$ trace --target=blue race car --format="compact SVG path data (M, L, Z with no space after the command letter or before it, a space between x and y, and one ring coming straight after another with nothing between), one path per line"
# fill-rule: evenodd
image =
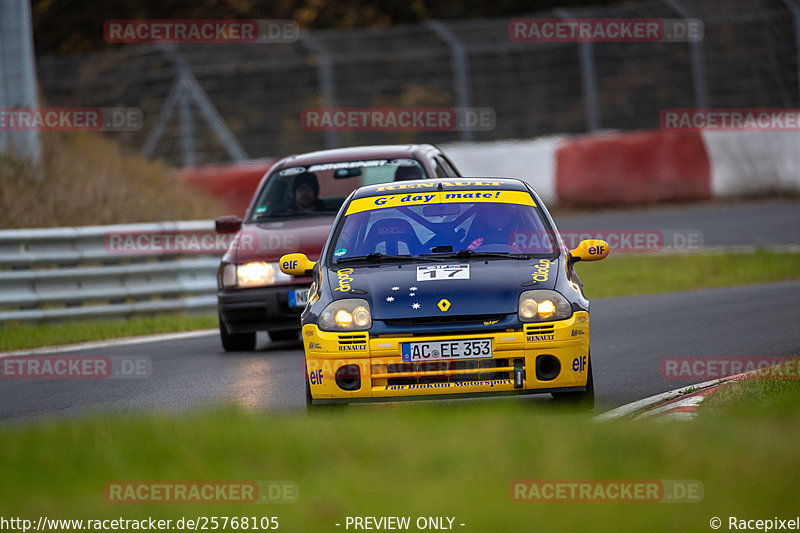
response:
M472 395L543 393L593 406L594 392L589 343L589 304L573 266L575 262L600 260L608 255L608 244L599 240L582 241L576 249L567 250L539 196L524 182L514 179L484 178L451 178L365 186L348 196L337 216L318 263L299 253L282 256L280 270L293 276L314 275L306 309L301 315L306 363L306 394L308 404Z

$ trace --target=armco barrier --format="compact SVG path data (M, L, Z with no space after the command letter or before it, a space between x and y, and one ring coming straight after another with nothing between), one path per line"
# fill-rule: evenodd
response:
M164 223L44 229L0 230L0 323L12 321L32 321L131 315L135 314L182 310L195 311L213 311L216 307L216 274L221 254L213 250L209 253L153 253L109 251L108 236L123 234L214 234L213 221L193 221Z
M593 206L623 204L646 204L667 201L701 200L711 198L711 163L700 132L668 132L654 131L650 132L628 132L572 138L560 144L556 151L555 183L559 202L580 205Z

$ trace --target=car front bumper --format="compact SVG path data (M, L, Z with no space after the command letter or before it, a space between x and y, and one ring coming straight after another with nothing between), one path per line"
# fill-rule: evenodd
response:
M311 394L315 403L381 400L443 396L514 394L579 391L585 390L588 378L589 326L588 312L580 311L567 320L523 325L522 329L477 333L370 336L368 332L327 332L310 323L303 327L303 339L306 358L306 372ZM476 339L492 339L493 357L481 359L438 360L415 363L402 361L403 343ZM558 370L554 377L537 371L537 361L543 361L548 358L552 375L553 361L557 360Z
M304 307L291 307L289 292L298 289L308 289L309 285L280 285L260 288L236 289L218 291L218 311L220 318L230 333L241 333L257 331L265 331L296 330L300 329L300 316Z

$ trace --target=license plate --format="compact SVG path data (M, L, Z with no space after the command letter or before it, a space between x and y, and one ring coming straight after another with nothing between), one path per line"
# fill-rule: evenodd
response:
M420 362L438 360L447 360L492 358L492 339L470 339L466 340L438 341L410 343L402 343L402 357L404 362Z
M289 291L288 295L289 303L290 307L305 307L308 301L308 297L309 289L297 289L295 290Z

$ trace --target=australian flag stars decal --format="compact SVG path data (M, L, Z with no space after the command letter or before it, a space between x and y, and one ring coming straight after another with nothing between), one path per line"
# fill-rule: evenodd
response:
M418 289L416 286L408 287L408 296L406 297L400 293L401 288L398 286L391 287L392 294L385 298L386 302L392 303L397 301L398 304L406 305L410 305L411 309L418 310L421 308L421 304L417 301L415 301L416 292ZM398 301L398 298L402 299Z

